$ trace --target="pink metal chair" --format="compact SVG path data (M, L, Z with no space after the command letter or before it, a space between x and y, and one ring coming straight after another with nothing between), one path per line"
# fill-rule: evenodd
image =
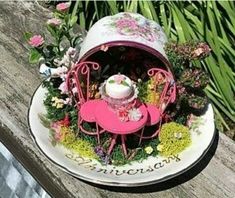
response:
M95 112L94 112L97 105L100 101L99 99L91 100L90 97L90 78L91 70L98 70L100 66L99 65L99 64L94 62L90 62L86 62L78 63L73 66L69 72L67 76L67 80L66 81L68 89L70 93L74 98L76 102L76 106L78 111L78 128L83 132L86 134L91 135L97 136L98 143L100 143L100 134L104 132L104 130L103 129L99 130L99 127L97 123L96 125L96 131L90 131L86 130L83 126L84 121L87 122L92 123L96 123L95 116Z
M155 87L154 86L154 90L161 82L161 86L163 86L162 92L160 93L160 97L159 101L157 105L150 104L146 104L146 106L148 113L148 119L146 125L147 126L151 126L159 124L158 128L157 129L154 133L150 134L145 134L143 129L141 133L137 133L137 134L140 138L139 145L143 139L150 139L157 136L160 131L162 120L163 115L166 108L169 104L174 102L176 98L176 87L174 79L172 74L169 72L165 70L157 68L153 68L149 70L148 71L148 75L153 78Z

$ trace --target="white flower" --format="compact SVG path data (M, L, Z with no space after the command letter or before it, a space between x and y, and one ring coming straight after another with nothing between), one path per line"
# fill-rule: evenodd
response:
M146 149L144 149L147 154L151 154L153 152L153 148L150 146L146 147L144 148Z
M65 81L67 77L67 74L61 74L60 77L63 81Z
M51 72L52 76L59 76L64 82L65 80L67 75L68 69L67 67L64 66L60 67L51 69Z
M67 67L63 66L62 67L58 67L57 70L57 74L59 75L67 73L68 69Z
M133 108L129 110L128 115L130 121L139 121L141 119L142 115L141 111L140 110L136 108Z
M71 98L67 98L64 100L64 104L71 104L72 101Z
M60 66L60 60L57 58L56 57L53 61L55 65Z
M76 49L71 47L70 46L66 53L66 55L72 57L70 58L74 58L76 54Z
M69 47L68 49L61 60L57 58L55 59L54 60L54 64L56 64L58 66L63 66L70 67L74 62L75 57L76 59L77 54L77 50L75 48ZM60 50L63 51L63 49Z
M78 91L77 87L74 87L72 90L73 94L78 93Z
M182 138L182 133L178 132L177 134L175 131L174 136L175 138L180 139Z

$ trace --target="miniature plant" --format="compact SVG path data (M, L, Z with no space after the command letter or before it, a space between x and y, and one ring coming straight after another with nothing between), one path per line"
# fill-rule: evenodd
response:
M170 111L175 111L175 113L168 112L168 115L174 116L169 120L174 120L182 124L186 124L188 115L191 113L194 113L198 115L202 114L208 103L207 97L203 91L203 89L207 86L209 82L209 78L207 73L201 68L196 67L193 60L201 60L210 54L210 49L208 45L204 43L200 42L195 42L191 41L186 43L179 44L175 42L171 42L167 43L165 49L168 56L172 64L172 70L174 71L177 88L178 93L177 96L176 104L171 106Z
M33 64L38 63L42 61L47 64L51 67L56 67L60 66L61 59L64 55L66 50L70 47L75 48L80 44L82 38L81 34L74 35L73 31L77 21L77 16L74 14L70 14L69 11L70 7L70 3L61 3L57 5L56 9L53 14L53 18L49 19L47 22L46 27L49 33L50 33L51 39L46 40L44 35L34 35L30 32L25 33L24 36L26 40L30 46L29 58L29 62Z

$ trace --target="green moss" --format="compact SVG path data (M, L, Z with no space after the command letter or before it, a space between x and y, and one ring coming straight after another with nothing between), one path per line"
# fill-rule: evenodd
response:
M77 139L73 130L67 127L61 127L61 132L63 136L61 143L64 146L69 149L70 149L76 153L77 153L81 156L94 159L97 159L97 155L95 153L91 144L87 141L81 139Z
M161 131L159 135L160 145L161 145L160 154L164 156L168 156L177 154L184 150L184 149L190 145L191 141L190 132L189 133L189 128L182 125L174 122L170 122L162 125Z
M137 161L141 162L142 161L150 156L155 156L158 154L157 147L158 143L159 145L159 140L156 138L154 138L150 140L143 141L141 146L139 147L134 148L130 150L131 149L128 149L128 156L126 159L125 156L124 156L122 148L120 144L115 146L113 151L111 155L112 163L114 165L119 166L127 164L131 164L131 162ZM147 154L145 150L146 147L151 147L153 148L153 152L151 154ZM128 148L132 147L133 146L128 144L130 143L127 140L127 148ZM133 154L134 153L133 157L129 157Z

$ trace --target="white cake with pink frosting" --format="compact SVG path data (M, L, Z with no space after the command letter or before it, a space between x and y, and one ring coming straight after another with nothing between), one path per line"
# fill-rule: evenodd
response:
M116 99L121 99L126 98L131 95L131 94L133 91L133 84L131 80L131 79L124 75L120 74L116 74L108 78L108 79L105 86L105 91L108 96L113 98Z

